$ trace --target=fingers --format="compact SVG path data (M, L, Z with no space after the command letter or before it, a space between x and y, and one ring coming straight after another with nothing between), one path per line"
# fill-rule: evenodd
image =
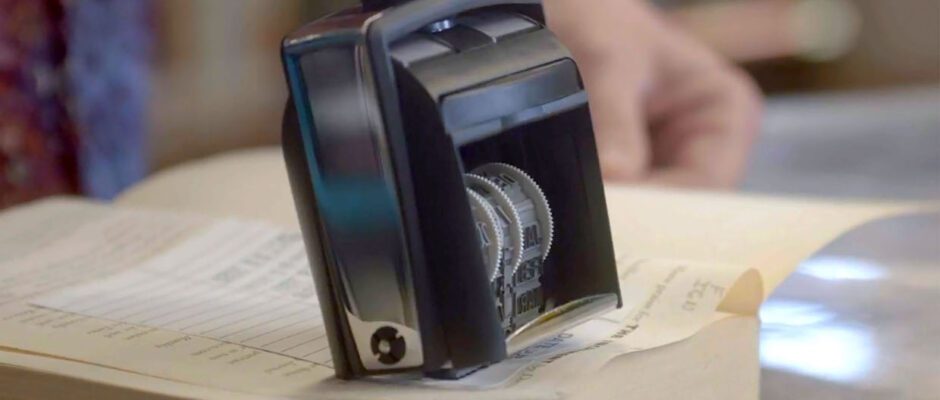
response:
M668 93L668 98L660 99L650 106L656 122L652 130L655 169L648 179L653 183L718 188L732 188L738 183L743 174L749 152L758 130L761 102L757 90L744 75L731 67L698 73L694 79L679 79L677 84L662 93Z
M674 185L730 188L740 180L750 148L757 131L760 112L760 97L753 85L744 75L666 21L644 2L616 0L598 0L587 5L567 0L546 0L545 5L550 25L578 63L589 98L601 167L606 179L649 182Z
M750 150L759 128L762 103L758 88L744 72L722 59L679 29L670 29L663 36L657 59L657 84L646 104L646 113L650 117L654 168L648 179L651 183L713 188L734 188L743 176Z
M641 98L650 76L649 45L653 42L640 37L646 31L635 27L646 24L633 3L619 0L605 0L586 5L568 0L552 0L544 2L551 28L559 38L570 50L579 68L588 95L601 167L605 180L636 181L646 176L650 160L650 145ZM620 26L631 26L635 29L623 30Z

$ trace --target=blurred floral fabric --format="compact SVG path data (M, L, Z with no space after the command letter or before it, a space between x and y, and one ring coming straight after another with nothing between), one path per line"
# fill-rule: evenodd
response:
M101 198L110 198L143 176L146 171L144 140L146 132L146 102L148 95L149 50L152 39L148 0L0 0L0 208L53 194L82 193Z
M41 1L0 0L0 207L55 193L73 192L78 189L77 160L77 139L71 122L65 109L60 83L65 56L63 23L64 13L61 4Z

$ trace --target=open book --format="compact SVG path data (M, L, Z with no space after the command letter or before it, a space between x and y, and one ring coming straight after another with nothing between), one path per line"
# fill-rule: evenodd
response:
M125 196L117 208L73 199L52 199L0 213L0 397L56 397L67 394L72 398L179 397L222 398L298 397L309 398L478 398L485 389L487 398L587 398L639 389L646 397L751 398L757 395L756 313L764 298L807 256L854 225L905 209L900 205L832 203L608 186L607 197L625 307L514 354L507 360L457 381L434 381L411 376L342 383L332 377L331 363L300 235L296 230L288 189L276 151L228 157L161 175ZM705 394L693 389L716 379L742 381L725 391L712 386ZM650 382L670 382L657 395Z

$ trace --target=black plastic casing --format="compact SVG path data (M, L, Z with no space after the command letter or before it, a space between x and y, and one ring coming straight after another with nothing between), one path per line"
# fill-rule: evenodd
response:
M545 27L541 6L535 1L470 1L416 0L383 10L348 10L305 26L284 40L283 54L291 95L284 117L283 147L337 376L346 379L369 375L417 370L433 376L453 377L507 358L507 337L497 311L464 186L463 174L484 163L503 162L522 168L541 186L552 208L555 232L552 248L539 274L546 310L582 298L604 294L620 295L605 201L587 99L576 66L568 52ZM393 344L393 355L377 351L383 340Z

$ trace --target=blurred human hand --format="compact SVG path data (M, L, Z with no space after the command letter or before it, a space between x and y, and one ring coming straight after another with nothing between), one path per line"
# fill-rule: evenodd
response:
M606 179L624 181L709 188L730 188L735 186L742 176L750 148L758 130L762 103L760 94L747 75L689 36L643 0L544 0L549 27L571 51L579 66L588 93L602 170Z

